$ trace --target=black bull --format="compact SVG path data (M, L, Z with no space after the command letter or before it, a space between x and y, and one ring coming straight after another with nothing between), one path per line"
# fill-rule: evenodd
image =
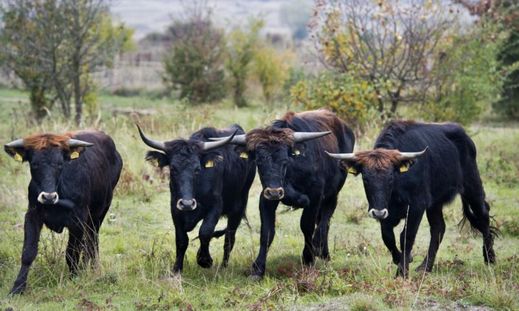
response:
M305 240L305 246L301 257L305 264L312 264L316 255L324 259L329 259L328 238L330 219L337 205L337 196L345 181L347 173L338 167L337 161L327 157L324 151L330 149L339 152L352 152L354 144L354 136L351 130L331 112L324 110L319 110L295 114L290 112L267 128L253 130L244 135L236 135L232 142L241 145L246 145L250 158L255 159L263 189L260 200L261 233L259 254L252 267L252 276L261 278L265 273L267 253L275 234L275 213L279 203L303 209L300 224Z
M425 211L430 227L431 238L427 255L417 270L431 271L437 252L445 231L445 224L442 211L443 206L453 200L457 194L461 195L464 217L469 220L471 226L483 234L483 255L486 263L495 263L495 254L493 248L493 239L497 232L490 224L489 214L490 206L485 200L485 195L476 162L476 149L474 143L459 125L450 123L440 124L427 124L408 121L394 121L381 132L374 146L374 150L347 154L331 154L335 158L339 158L353 172L362 174L365 190L369 205L369 214L380 221L383 241L392 254L393 262L398 265L397 275L407 276L409 263L412 259L411 252L419 225ZM403 219L407 219L400 237L400 251L396 245L393 229Z
M140 136L147 145L162 152L152 151L148 152L146 159L156 161L160 167L169 167L170 173L171 210L175 228L176 248L176 260L173 268L173 272L182 272L184 257L189 242L187 233L194 229L198 222L203 221L199 232L200 246L197 256L197 261L200 266L206 268L210 267L213 262L209 252L209 245L211 238L225 234L223 266L227 266L231 250L234 246L236 230L245 214L249 190L255 177L255 164L246 155L243 148L231 145L226 145L232 137L223 141L213 142L208 142L208 137L220 137L243 133L242 128L235 124L230 129L220 130L212 128L204 128L192 134L189 140L180 139L164 142L155 141L146 137L139 127ZM220 217L227 216L227 229L215 232L215 227Z
M111 138L103 133L95 131L83 131L65 135L39 134L14 141L4 146L6 152L18 161L26 161L30 164L31 177L28 196L29 205L25 215L24 232L24 239L20 271L11 291L12 295L25 291L29 269L37 254L39 237L43 224L53 231L61 233L65 227L70 232L66 253L66 261L72 274L76 273L81 253L83 253L83 262L95 264L98 252L98 235L100 227L111 203L114 188L118 181L122 166L122 161Z

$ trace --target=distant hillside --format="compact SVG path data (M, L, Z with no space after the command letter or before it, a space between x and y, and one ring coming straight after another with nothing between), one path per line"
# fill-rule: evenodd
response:
M266 23L265 32L283 34L290 34L291 31L281 13L292 7L297 7L304 6L309 7L313 0L209 0L208 3L213 9L215 22L223 27L229 27L238 24L245 23L249 17L254 16L262 17ZM186 3L186 1L178 0L148 0L144 1L126 0L118 0L113 2L112 13L128 25L132 27L136 30L136 38L139 39L152 32L162 32L171 21L171 17L180 14L182 10L182 2Z

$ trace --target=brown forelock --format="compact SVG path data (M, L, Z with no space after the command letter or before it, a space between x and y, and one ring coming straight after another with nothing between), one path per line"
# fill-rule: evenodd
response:
M368 169L372 169L380 171L389 169L394 166L399 165L401 161L400 153L398 150L378 148L373 150L354 153L357 159L357 163Z
M51 133L39 134L35 134L28 136L23 139L25 148L36 150L40 150L52 147L58 147L68 151L68 140L74 136L75 133L69 132L62 135L53 134Z
M267 128L254 129L248 132L246 136L246 144L248 150L252 150L256 149L258 145L262 144L267 145L274 143L284 144L290 146L294 146L294 140L293 131L287 128L283 128L265 127Z
M316 126L318 131L331 131L332 133L328 135L322 137L317 140L321 143L322 148L331 152L338 152L338 143L337 139L336 134L342 132L343 122L332 112L326 109L320 109L318 110L305 111L299 113L287 112L283 118L286 122L290 123L294 117L297 117L308 122L313 122Z

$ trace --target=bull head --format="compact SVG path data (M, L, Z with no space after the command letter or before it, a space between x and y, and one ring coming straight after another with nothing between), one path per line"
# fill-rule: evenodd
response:
M4 149L11 157L20 162L28 161L31 168L31 184L30 188L36 190L38 194L36 199L40 204L53 205L58 203L59 199L57 188L63 165L65 162L79 158L81 153L88 147L94 146L93 144L85 141L69 138L65 136L46 134L40 135L32 136L29 144L23 139L18 139L4 145ZM57 141L67 142L60 147L55 142ZM38 141L38 145L33 145L34 141Z
M223 146L232 141L235 137L240 135L236 135L237 129L233 135L211 142L200 142L198 143L202 151L207 151ZM139 125L137 123L137 127L141 138L145 144L152 148L162 151L166 152L166 147L164 142L159 141L148 138L143 132Z
M182 140L172 141L168 143L154 140L146 136L138 125L137 125L140 136L144 143L150 147L161 151L149 151L146 156L146 160L156 162L161 167L169 166L170 170L170 184L172 199L176 201L176 208L180 211L191 211L197 208L197 201L194 196L195 177L202 169L200 162L202 157L201 153L207 151L226 145L234 138L236 131L230 136L222 140L213 142L190 141ZM209 160L204 166L205 169L212 169L215 165L215 160Z
M341 160L341 164L347 168L348 172L355 175L362 174L363 182L365 191L369 204L368 213L370 217L380 220L387 218L390 214L387 208L390 200L393 187L393 182L397 175L406 173L415 162L415 160L426 152L428 148L427 147L423 150L418 152L402 152L398 150L380 149L355 153L332 153L326 152L330 157Z

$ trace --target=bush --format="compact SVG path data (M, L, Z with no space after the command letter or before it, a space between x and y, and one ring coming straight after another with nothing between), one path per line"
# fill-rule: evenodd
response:
M374 91L367 82L354 80L351 76L346 75L326 74L321 74L317 78L304 80L297 83L291 90L291 95L292 101L302 104L305 109L310 109L327 108L335 112L341 118L358 131L364 130L367 123L375 110L376 95Z
M180 99L186 98L193 103L211 102L225 97L224 70L223 66L224 62L225 46L224 34L222 30L214 27L210 18L210 11L205 8L197 8L189 12L186 20L176 20L168 30L173 42L170 53L164 59L165 73L163 77L165 85L171 90L180 90Z
M500 58L506 70L507 74L503 89L502 99L494 104L493 108L501 115L509 119L519 119L519 25L512 31L508 38L507 42L504 44L500 54Z
M276 95L279 95L284 83L288 76L288 74L291 55L287 53L282 54L272 47L265 46L257 50L255 55L254 68L255 75L261 86L263 95L267 105L271 106L273 100Z
M433 73L438 79L435 84L422 111L424 118L434 121L453 121L468 124L476 119L485 108L489 108L492 103L499 99L504 80L499 68L497 57L503 42L502 36L495 36L496 25L486 24L485 25L475 26L470 33L458 35L450 39L442 52L438 57Z
M250 20L249 28L245 31L238 28L231 32L229 36L228 57L225 64L230 76L230 84L233 95L233 101L237 107L243 107L248 104L244 95L247 85L247 81L249 74L250 65L253 60L255 51L258 44L258 38L259 32L264 24L262 20Z

